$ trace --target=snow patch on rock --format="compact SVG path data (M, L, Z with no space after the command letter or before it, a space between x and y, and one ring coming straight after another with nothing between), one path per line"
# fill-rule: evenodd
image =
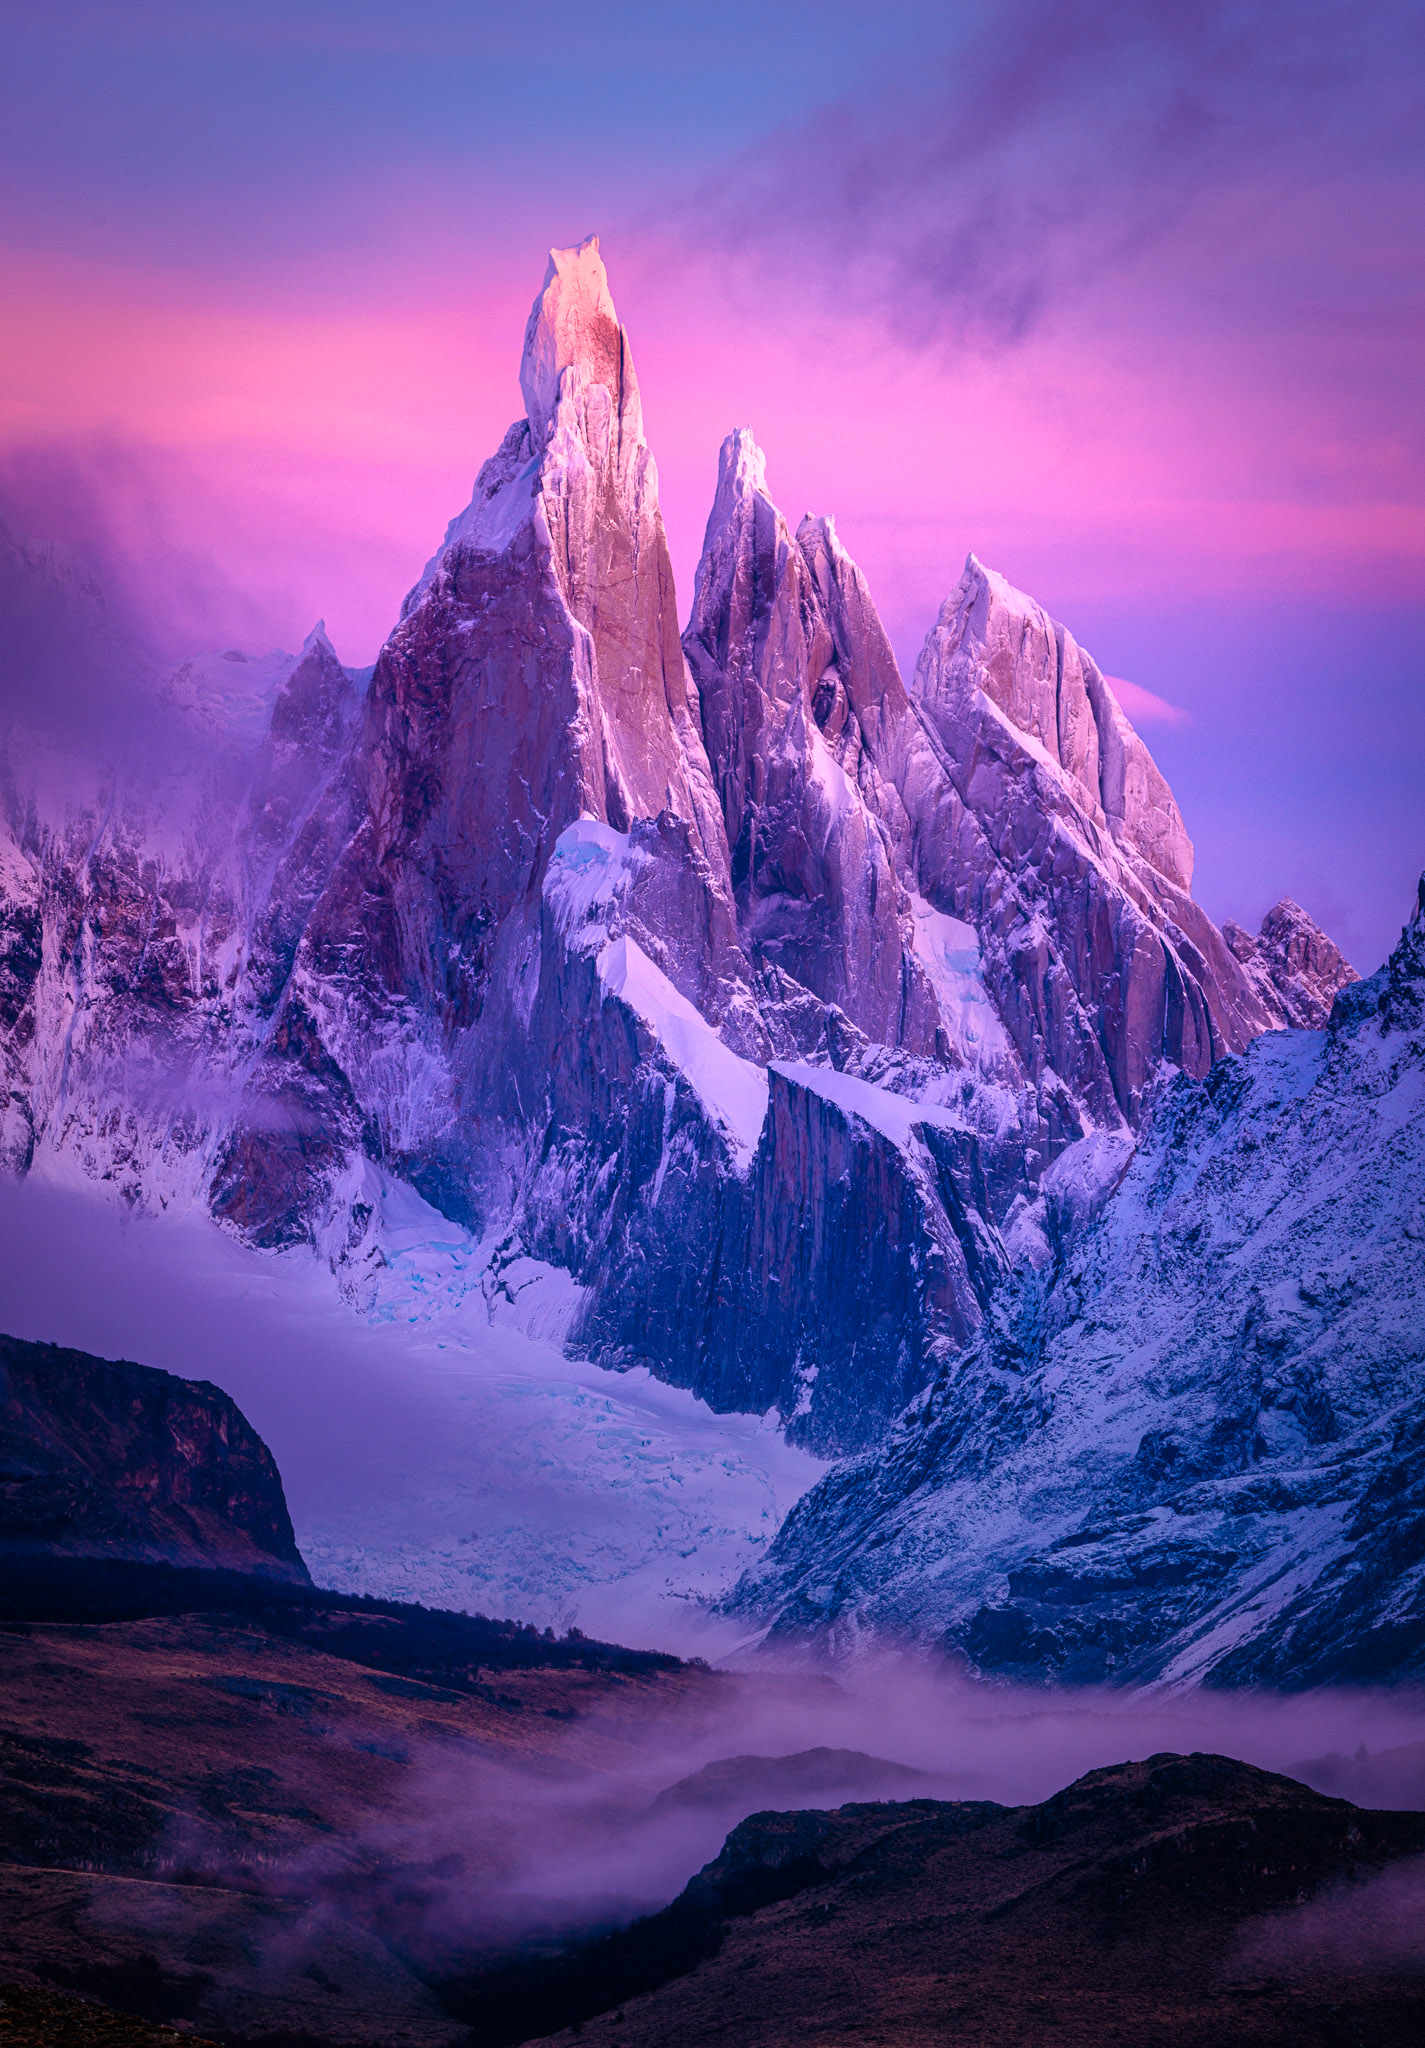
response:
M493 555L504 555L533 523L537 501L539 458L532 450L527 422L520 419L508 430L498 451L481 466L469 504L448 523L441 545L427 562L421 576L403 601L400 616L407 617L427 595L452 550L465 547Z
M1077 1216L1086 1218L1104 1200L1122 1178L1134 1155L1136 1144L1131 1134L1122 1130L1094 1130L1064 1149L1041 1176L1041 1188Z
M631 937L625 935L607 945L598 956L599 977L608 993L626 1004L643 1022L677 1071L685 1078L731 1146L740 1168L748 1166L757 1148L767 1111L768 1083L765 1070L733 1053L709 1024Z
M565 829L558 838L543 881L543 895L553 911L560 933L567 941L597 944L607 937L608 914L623 897L635 876L648 862L647 854L633 845L631 836L587 815Z
M985 986L979 939L973 925L936 910L921 894L911 893L915 951L935 991L946 1032L969 1064L989 1074L1001 1069L1012 1057L1011 1043Z
M831 1102L847 1114L858 1118L905 1152L914 1145L917 1126L929 1123L948 1129L962 1128L960 1117L940 1105L927 1104L837 1069L807 1063L777 1061L772 1064L777 1073Z

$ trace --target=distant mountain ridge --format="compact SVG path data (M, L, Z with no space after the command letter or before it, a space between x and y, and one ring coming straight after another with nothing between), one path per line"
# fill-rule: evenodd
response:
M1038 1262L1122 1168L1160 1072L1195 1074L1332 997L1352 972L1299 911L1290 940L1228 941L1190 898L1191 846L1169 790L1098 668L1064 629L972 556L905 683L863 580L827 519L790 528L767 495L762 457L746 429L726 441L688 628L682 635L631 353L594 239L554 254L527 328L520 380L526 404L407 603L363 693L319 630L272 689L266 734L235 732L221 771L152 789L112 779L60 802L37 802L20 734L5 777L0 884L6 1161L17 1172L77 1167L138 1203L199 1203L259 1246L314 1245L357 1297L379 1282L386 1191L403 1182L482 1241L494 1288L511 1262L538 1260L572 1275L567 1340L610 1364L642 1363L725 1409L777 1410L788 1433L823 1453L864 1448L976 1333L1012 1268ZM217 716L228 679L212 662L190 668L178 694L193 715Z

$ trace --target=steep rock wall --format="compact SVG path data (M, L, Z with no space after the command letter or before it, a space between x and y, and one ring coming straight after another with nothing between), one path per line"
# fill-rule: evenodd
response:
M954 1358L877 1451L833 1473L792 1512L763 1574L740 1598L793 1638L887 1630L937 1645L985 1672L1032 1679L1311 1684L1354 1678L1418 1678L1425 1669L1425 1549L1419 1512L1418 1448L1425 1405L1425 1209L1425 882L1418 907L1387 967L1338 996L1326 1029L1266 1034L1199 1081L1181 1074L1160 1094L1138 1152L1104 1207L1051 1273L998 1297L975 1343Z
M825 1448L864 1445L978 1329L1012 1266L1044 1264L1090 1211L1166 1062L1201 1074L1220 1053L1328 998L1350 971L1308 921L1229 947L1186 893L1192 853L1168 790L1093 662L1031 602L972 561L905 686L863 579L827 519L783 520L750 433L729 437L683 644L632 356L593 240L553 254L524 337L525 404L405 606L364 692L318 630L297 657L198 657L149 696L198 752L53 793L23 747L6 752L0 894L5 1159L19 1171L79 1167L135 1203L200 1201L258 1245L317 1247L363 1300L381 1272L379 1177L395 1177L478 1235L568 1268L578 1306L572 1340L615 1363L639 1359L724 1406L778 1407L786 1427ZM14 575L71 603L83 645L96 644L92 593L12 548Z
M0 1337L0 1551L67 1556L119 1557L249 1571L305 1584L309 1576L296 1547L279 1474L271 1454L230 1398L210 1384L54 1346Z

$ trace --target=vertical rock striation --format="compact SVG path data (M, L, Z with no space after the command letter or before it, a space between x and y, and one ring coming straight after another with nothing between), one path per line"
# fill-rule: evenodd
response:
M861 726L858 705L880 721L888 685L904 696L870 602L852 612L844 585L863 598L859 575L838 548L831 525L806 522L795 537L766 493L764 457L745 428L725 441L684 645L697 689L728 848L742 942L760 970L770 1004L788 980L817 1000L803 1015L836 1008L871 1041L933 1053L936 1016L933 995L911 945L910 902L895 859L899 795L884 779ZM785 1043L798 1044L796 1005L786 1004Z

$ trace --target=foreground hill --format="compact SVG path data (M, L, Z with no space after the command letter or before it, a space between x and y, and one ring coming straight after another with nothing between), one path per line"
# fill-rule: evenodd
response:
M822 1746L783 1756L744 1753L753 1730L804 1728L851 1705L831 1684L729 1674L517 1624L329 1594L292 1576L30 1550L11 1553L0 1589L0 2036L23 2048L159 2048L188 2031L235 2048L506 2048L564 2027L632 2042L942 2041L947 2029L998 2042L1403 2043L1419 2037L1425 1993L1391 1929L1413 1904L1425 1814L1370 1812L1220 1756L1165 1757L1095 1772L1035 1807L938 1798L935 1777L855 1750ZM111 1412L74 1406L72 1378L96 1362L73 1360L31 1410L32 1433L53 1442L63 1415L70 1449L114 1491L129 1469L113 1452ZM190 1448L198 1481L222 1475L224 1450L201 1435ZM732 1824L723 1849L666 1908L664 1900ZM1262 1918L1305 1902L1317 1918Z
M1418 1890L1425 1815L1366 1812L1222 1756L1166 1754L1090 1773L1039 1806L1007 1808L984 1802L852 1804L831 1812L756 1813L732 1832L722 1852L665 1912L566 1960L472 1985L468 2007L476 2042L513 2043L529 2034L634 2048L736 2041L743 2048L863 2042L918 2048L958 2041L1007 2048L1224 2048L1225 2043L1321 2048L1352 2042L1407 2048L1425 2022L1425 1992L1407 1915ZM1362 1942L1363 1930L1395 1909L1397 1933ZM1303 1914L1300 1903L1326 1891L1332 1907Z
M216 1386L132 1363L103 1360L84 1352L0 1336L0 1556L39 1555L143 1560L253 1572L307 1584L308 1572L297 1549L280 1476L271 1453L233 1401Z
M686 1850L705 1802L794 1794L804 1786L909 1775L845 1753L726 1759L652 1797L664 1744L701 1726L733 1727L763 1683L599 1650L572 1664L537 1637L522 1665L419 1679L392 1671L402 1616L372 1616L380 1667L360 1661L352 1609L319 1614L320 1595L275 1589L267 1597L307 1604L312 1629L295 1639L240 1611L157 1615L133 1622L8 1624L0 1634L0 1998L12 2034L72 2021L75 2048L149 2048L170 2025L241 2048L504 2048L570 2028L584 2042L853 2043L1159 2044L1403 2048L1419 2039L1425 1995L1411 1946L1425 1814L1368 1811L1220 1756L1172 1756L1096 1771L1037 1806L924 1798L748 1816L671 1906L631 1924L630 1872ZM136 2016L156 2031L102 2029L98 2011ZM61 1997L98 2001L83 2024ZM320 1647L323 1621L341 1654Z
M478 1617L330 1593L312 1586L294 1543L275 1462L234 1404L209 1384L58 1348L0 1339L0 1498L5 1546L0 1582L0 1986L0 2041L148 2046L170 2021L239 2038L382 2048L453 2048L463 2037L407 1951L421 1930L421 1890L442 1874L488 1890L502 1877L502 1829L467 1824L477 1773L495 1768L574 1768L596 1718L593 1753L618 1758L637 1722L716 1682L671 1658ZM155 2028L107 2026L61 1995L86 1996ZM444 1804L460 1814L453 1845L440 1837Z
M568 1774L594 1760L615 1771L649 1720L716 1681L673 1660L539 1637L533 1631L352 1601L224 1574L135 1567L103 1577L85 1562L38 1570L5 1600L34 1614L79 1607L86 1620L0 1623L0 1984L83 1995L153 2023L181 2023L229 2042L302 2042L308 2048L459 2048L466 2034L429 1984L428 1919L459 1949L465 1914L479 1927L508 1872L512 1821L498 1809L510 1773ZM106 1619L124 1606L148 1618Z
M182 2031L100 2006L90 1999L12 1982L4 1985L0 2003L0 2043L6 2048L219 2048L216 2044L186 2028Z

